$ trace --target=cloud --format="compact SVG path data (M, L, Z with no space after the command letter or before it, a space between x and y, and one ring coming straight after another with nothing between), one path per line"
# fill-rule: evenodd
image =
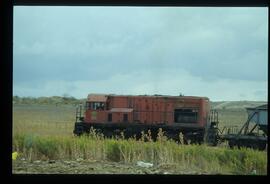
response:
M181 93L188 96L206 96L213 100L266 100L266 96L267 82L258 82L242 80L236 80L220 79L215 81L209 82L202 80L202 78L192 76L191 74L179 69L175 69L170 71L162 70L150 73L148 70L135 71L129 74L119 74L113 75L110 79L87 81L75 81L71 83L67 81L59 80L61 81L46 81L45 83L38 85L34 88L30 85L25 84L23 85L16 85L14 88L14 95L19 95L28 94L31 96L46 96L61 95L65 93L81 98L85 98L90 93L127 94L137 95L142 94L154 95L155 94L163 94L178 95ZM250 88L250 86L254 86L256 88ZM243 93L243 91L248 91L248 93Z
M179 90L187 95L192 94L197 95L201 94L218 99L235 99L245 97L251 99L266 98L266 94L261 93L249 92L248 88L265 91L267 82L267 69L268 27L267 8L208 8L136 7L14 7L14 58L13 65L14 91L23 95L45 95L49 94L60 95L69 91L69 95L84 97L89 89L98 92L114 91L120 93L148 93L179 94ZM224 89L231 88L217 93L218 89Z

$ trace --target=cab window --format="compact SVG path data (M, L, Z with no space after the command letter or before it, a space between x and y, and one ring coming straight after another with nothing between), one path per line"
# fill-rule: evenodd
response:
M103 102L87 102L86 105L86 109L89 110L104 110L105 108L105 103Z

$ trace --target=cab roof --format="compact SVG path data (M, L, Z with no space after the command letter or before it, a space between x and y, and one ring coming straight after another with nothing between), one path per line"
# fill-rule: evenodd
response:
M107 96L103 94L89 94L87 98L87 101L92 102L106 102L107 100Z

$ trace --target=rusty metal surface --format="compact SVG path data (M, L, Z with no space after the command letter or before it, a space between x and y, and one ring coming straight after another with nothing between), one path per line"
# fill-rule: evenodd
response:
M131 108L113 108L109 111L112 112L131 112L134 110Z
M192 127L196 126L203 127L206 125L207 118L207 114L209 110L209 102L208 98L202 97L175 96L155 96L139 95L135 96L127 95L115 95L95 94L91 94L88 96L88 100L94 102L106 102L106 109L97 111L97 115L93 119L91 112L95 110L87 110L85 114L85 121L90 123L93 122L108 122L108 117L111 112L112 116L112 122L123 122L124 114L128 113L128 121L133 122L138 122L146 124L166 124L170 125L177 124L176 126L188 126ZM196 124L195 122L191 124L175 123L175 119L174 114L175 110L180 108L187 109L194 109L198 110L198 118Z
M168 98L173 99L171 98L176 99L200 99L209 100L209 98L207 97L190 96L178 96L162 95L124 95L108 94L98 94L100 93L96 94L92 93L87 96L91 96L89 95L97 96L116 97L123 97L140 98L157 98L161 99Z
M107 96L100 94L89 94L88 97L88 101L91 102L106 102L107 100Z

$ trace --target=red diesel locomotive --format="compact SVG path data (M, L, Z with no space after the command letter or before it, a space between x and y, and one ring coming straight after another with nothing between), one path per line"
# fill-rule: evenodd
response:
M142 95L135 96L127 95L113 95L93 94L89 94L85 106L85 110L84 117L81 116L81 109L76 111L76 121L74 130L74 134L79 135L89 131L91 127L101 131L104 135L109 137L116 134L123 132L126 138L136 135L138 138L143 130L145 132L151 131L151 135L155 138L160 128L164 131L166 136L179 141L179 133L182 133L185 141L199 142L200 144L204 139L210 124L209 118L210 112L210 103L208 97L180 96L174 96L152 95L154 96Z

